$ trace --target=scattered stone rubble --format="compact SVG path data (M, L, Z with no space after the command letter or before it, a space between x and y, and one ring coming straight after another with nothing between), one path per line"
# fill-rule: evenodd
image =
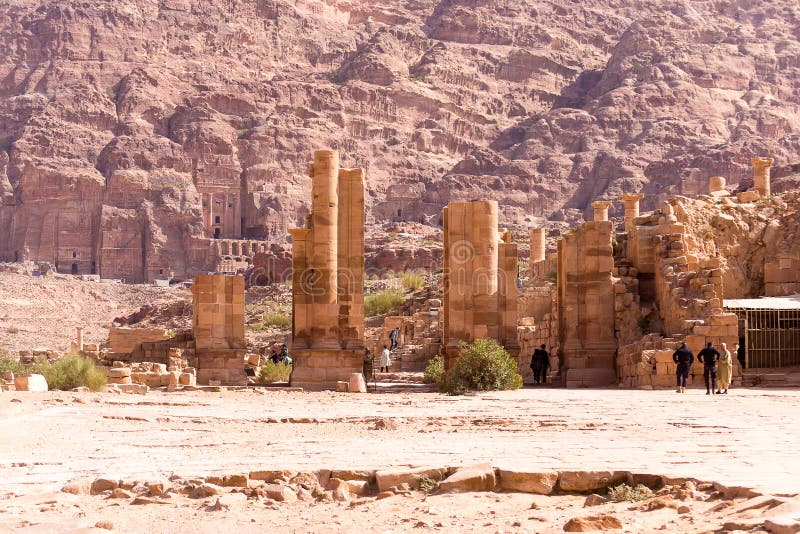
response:
M577 514L562 526L565 532L578 532L621 529L626 526L615 514L612 499L601 494L624 483L632 488L642 486L649 490L642 500L630 503L629 509L644 513L670 508L678 516L691 513L696 509L703 512L726 510L723 529L751 531L760 528L772 532L796 532L800 527L797 498L765 495L743 487L727 487L717 483L624 471L530 471L495 468L488 464L456 467L411 467L374 470L322 469L312 472L289 470L264 470L225 475L133 481L121 480L115 477L103 477L93 480L75 480L65 485L60 491L77 495L88 495L126 501L131 505L169 504L181 498L202 501L205 511L221 511L250 500L280 507L299 502L307 504L339 502L345 505L358 506L397 495L411 496L416 493L512 492L548 496L588 494L583 507L592 507L592 513Z

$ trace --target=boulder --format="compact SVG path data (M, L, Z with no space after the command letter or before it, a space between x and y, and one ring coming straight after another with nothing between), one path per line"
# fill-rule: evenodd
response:
M620 520L614 516L607 514L594 515L572 518L564 525L563 530L566 532L585 532L615 530L623 528Z
M22 376L14 378L14 386L17 391L42 392L48 391L48 385L44 376L40 374L30 374L32 375Z
M115 489L119 487L119 481L114 479L98 478L91 485L90 491L93 495L101 493L105 491L110 491Z
M262 488L266 496L267 497L274 500L284 502L295 502L297 499L297 495L292 489L287 486L276 484L267 484Z
M596 494L591 494L585 499L584 503L584 507L589 507L601 505L606 503L610 500L603 496Z
M444 492L494 491L496 480L494 468L488 464L479 465L460 468L454 473L439 484L439 489Z
M546 495L550 494L558 481L558 473L554 471L530 472L507 470L499 469L499 484L502 489L530 493Z
M203 498L215 495L219 495L223 493L223 488L218 485L206 482L196 487L191 491L190 496L192 498Z

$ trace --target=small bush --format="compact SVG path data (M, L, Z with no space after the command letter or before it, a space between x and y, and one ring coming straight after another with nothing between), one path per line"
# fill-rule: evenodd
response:
M423 383L434 383L438 384L443 380L445 373L444 364L444 360L441 355L437 355L429 361L424 371Z
M29 373L28 366L24 365L17 360L7 356L4 352L0 351L0 373L2 373L9 370L13 372L15 376L21 376Z
M275 327L284 330L290 330L292 321L291 317L285 314L274 312L268 312L270 313L265 313L263 317L262 328L271 327Z
M365 315L369 317L386 314L404 305L406 301L405 296L394 289L390 289L373 295L367 295L364 302L365 310Z
M638 485L634 488L624 483L620 485L609 489L608 494L610 499L615 502L635 502L645 500L653 497L654 495L652 491L647 487L641 484Z
M18 334L19 332L19 328L15 326L9 326L7 329L7 333L10 334Z
M438 487L439 483L438 481L428 476L423 474L418 477L418 489L424 493L430 493L434 491Z
M259 383L266 384L278 382L289 382L290 377L292 370L292 365L288 365L282 362L276 364L268 360L261 369L259 376Z
M101 370L96 368L92 359L75 354L69 354L52 363L42 364L39 370L44 376L51 390L68 390L78 387L86 387L93 391L101 391L106 385L106 374Z
M417 291L423 288L425 283L425 277L423 273L416 271L405 271L399 275L403 288L407 291Z
M440 390L452 395L460 395L469 390L485 391L490 390L508 390L521 388L524 381L517 371L517 363L513 360L505 349L494 340L481 338L464 347L451 369L447 371L440 385Z

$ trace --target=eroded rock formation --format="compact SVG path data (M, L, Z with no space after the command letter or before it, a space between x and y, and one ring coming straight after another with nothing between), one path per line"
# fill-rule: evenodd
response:
M706 192L709 176L725 176L730 187L750 186L749 158L767 153L774 157L775 178L792 175L799 146L800 7L792 0L759 3L731 0L722 3L611 1L587 4L563 1L393 0L378 3L353 0L244 0L232 2L188 0L98 2L14 0L0 7L0 259L51 261L60 270L138 281L217 270L223 260L240 266L274 245L284 245L288 228L301 225L309 211L306 153L324 146L342 150L344 166L366 168L368 221L404 221L440 225L441 208L449 202L491 197L499 201L503 224L589 218L591 200L645 191L644 209L654 209L669 195ZM215 245L214 238L230 240L230 246Z

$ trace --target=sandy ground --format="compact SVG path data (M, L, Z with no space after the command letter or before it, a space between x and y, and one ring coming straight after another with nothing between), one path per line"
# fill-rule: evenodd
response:
M101 343L107 340L109 326L114 318L132 313L145 304L157 304L182 298L191 299L189 291L176 288L159 288L152 285L140 285L88 282L69 275L52 275L37 277L3 271L0 275L0 349L14 354L18 351L42 348L65 351L75 339L77 326L84 327L84 342L89 343Z
M700 389L682 395L664 391L526 389L458 397L422 393L371 395L284 392L257 390L134 395L11 392L0 394L0 496L8 504L0 518L0 529L26 525L20 521L92 523L110 516L123 531L218 531L224 525L254 530L288 521L294 531L336 531L354 523L374 532L413 529L418 519L429 523L418 528L460 529L484 525L478 511L494 511L491 531L558 531L574 506L563 499L541 504L559 511L540 521L530 509L532 495L486 493L479 496L400 496L362 508L330 503L311 507L301 502L268 510L263 503L246 502L237 515L204 511L209 503L170 504L144 514L141 507L124 506L100 498L53 493L70 480L105 476L128 480L150 480L174 475L187 478L242 473L257 470L377 469L393 466L456 466L488 462L495 466L522 469L590 470L613 469L696 478L778 494L800 494L800 463L795 461L800 432L797 424L800 390L732 390L728 396L706 397ZM433 503L448 521L423 516L415 508ZM391 419L399 426L394 430L374 430L376 419ZM169 521L190 521L194 527L189 528ZM449 520L453 512L460 518L457 524ZM704 531L699 525L683 531Z

